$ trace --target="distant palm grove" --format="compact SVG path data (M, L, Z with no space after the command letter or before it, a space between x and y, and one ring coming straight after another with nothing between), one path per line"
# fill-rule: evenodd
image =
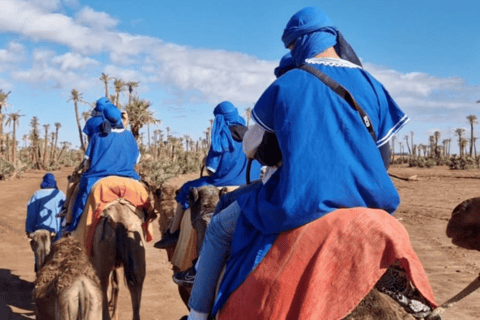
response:
M136 139L142 153L141 161L137 168L143 179L158 185L179 174L198 172L209 147L209 138L213 121L210 119L210 126L204 131L205 136L194 141L188 134L178 137L172 136L168 126L164 131L154 128L162 123L156 118L150 101L140 98L135 89L139 86L139 82L126 82L121 79L111 77L103 72L99 79L103 85L105 96L120 109L128 113L130 129ZM40 124L36 115L29 120L30 131L21 137L22 143L18 141L17 133L22 115L20 110L7 112L14 107L7 101L12 92L6 92L0 89L0 180L15 176L20 176L26 169L40 169L52 171L64 166L75 167L81 162L88 143L81 131L92 111L79 113L79 104L88 104L93 110L95 102L90 103L83 100L82 93L72 88L70 97L75 113L80 149L72 149L72 142L60 141L62 124L56 121L52 127L48 124ZM412 167L431 167L445 164L452 169L466 169L479 168L480 158L477 154L474 133L474 124L478 124L476 115L469 115L465 118L470 125L470 136L461 127L455 130L456 139L452 142L458 145L459 155L450 153L452 139L441 140L441 133L437 130L426 144L414 144L414 131L402 138L394 136L390 143L392 164L406 164ZM247 122L249 122L251 108L246 108ZM147 138L139 131L146 126ZM126 101L121 101L121 93L126 93ZM113 87L112 95L108 90Z

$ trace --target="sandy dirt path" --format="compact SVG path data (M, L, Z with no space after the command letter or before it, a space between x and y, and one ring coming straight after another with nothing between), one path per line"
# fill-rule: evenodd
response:
M445 228L453 208L463 200L480 195L480 170L452 171L445 167L430 169L416 169L394 166L389 172L405 177L417 175L419 181L404 181L393 178L401 196L402 202L395 216L409 231L412 244L422 262L431 282L436 299L440 303L448 299L462 289L480 273L480 253L455 247L445 235ZM31 296L34 278L32 253L24 232L26 206L30 197L38 188L45 171L31 171L24 174L22 178L10 181L0 181L0 320L34 319ZM172 272L165 251L154 249L152 242L147 245L147 275L144 287L141 314L143 320L179 319L188 312L177 292L177 286L171 281ZM480 292L475 292L445 313L443 320L469 320L480 319ZM119 320L131 319L131 306L128 291L123 285L120 294ZM61 190L65 191L67 177L72 168L65 168L55 173ZM198 176L197 173L172 179L171 183L178 186L182 183ZM155 241L159 236L158 229L155 225Z

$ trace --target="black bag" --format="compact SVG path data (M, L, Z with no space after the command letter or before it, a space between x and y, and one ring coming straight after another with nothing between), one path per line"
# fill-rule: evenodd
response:
M282 154L278 142L276 135L273 133L265 132L262 141L257 150L255 154L255 158L258 162L264 166L274 166L279 164L282 160Z

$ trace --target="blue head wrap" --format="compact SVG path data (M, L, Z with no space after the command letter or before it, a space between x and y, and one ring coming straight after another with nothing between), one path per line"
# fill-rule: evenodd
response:
M111 104L111 103L107 98L103 97L97 100L95 108L92 111L91 116L93 117L98 116L103 118L103 111L107 105Z
M96 105L94 109L91 113L91 118L87 120L87 122L84 127L83 131L86 135L90 137L94 134L100 132L103 121L105 121L104 110L111 107L116 108L107 98L103 97L97 100Z
M278 78L290 70L296 67L295 63L292 56L290 52L289 52L282 57L280 61L279 66L274 69L274 73L277 78Z
M313 7L308 7L301 10L292 16L286 27L282 36L282 41L287 49L294 42L293 48L291 51L292 56L297 66L304 64L305 60L313 57L331 47L334 47L341 58L361 66L360 61L353 50L330 20L323 10Z
M123 127L122 117L121 112L117 107L112 104L106 106L103 112L105 119L106 120L102 122L100 131L103 136L104 136L108 135L111 131L111 129L122 129Z
M55 180L55 176L51 173L48 173L44 175L43 180L40 187L43 189L48 188L57 188L57 185Z
M246 125L245 120L238 114L238 110L232 103L228 101L224 101L217 105L214 110L215 119L213 125L212 129L211 142L211 146L213 151L219 153L226 151L233 151L234 146L233 145L234 141L231 135L230 131L228 127L235 124L240 125Z

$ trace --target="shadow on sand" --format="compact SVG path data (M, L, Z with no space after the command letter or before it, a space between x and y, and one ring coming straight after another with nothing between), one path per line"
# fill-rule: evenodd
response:
M0 269L0 319L11 320L35 319L33 302L32 301L32 291L34 287L34 283L23 280L19 276L12 274L11 270L5 269ZM12 307L22 310L12 310Z

